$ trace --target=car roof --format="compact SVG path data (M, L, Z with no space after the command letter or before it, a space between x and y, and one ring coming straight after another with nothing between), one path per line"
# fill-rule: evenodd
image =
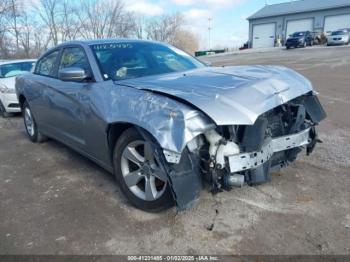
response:
M107 44L128 43L141 43L158 44L166 46L170 46L167 43L150 40L135 39L125 38L117 38L113 39L99 39L81 40L77 40L69 41L59 44L56 46L49 49L41 55L38 59L40 59L50 53L62 48L73 45L88 46L99 44Z
M335 31L339 31L350 32L350 28L342 28L344 29L333 30Z
M117 43L123 43L127 42L130 43L148 43L161 44L166 45L165 43L154 41L148 40L134 39L122 38L118 38L116 39L99 39L83 40L79 40L69 41L61 44L56 47L58 47L75 44L86 45L104 44Z
M29 62L36 62L36 59L18 59L14 60L0 60L0 65L2 65L14 63Z

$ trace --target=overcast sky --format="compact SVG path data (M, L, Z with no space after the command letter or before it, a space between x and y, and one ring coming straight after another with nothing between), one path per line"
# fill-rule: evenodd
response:
M208 48L208 18L211 17L212 19L211 47L237 47L248 40L248 23L246 18L264 6L266 2L269 4L288 2L288 0L124 0L127 9L147 16L156 16L164 14L170 14L178 11L186 15L187 27L195 33L199 38L201 42L201 49Z

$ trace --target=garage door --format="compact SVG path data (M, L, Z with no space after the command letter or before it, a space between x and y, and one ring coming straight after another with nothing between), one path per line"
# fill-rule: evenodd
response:
M253 48L255 48L274 47L275 35L276 30L275 27L275 23L269 23L271 24L254 25L253 28Z
M301 19L303 20L298 20L288 21L287 24L287 33L286 35L287 37L292 34L296 32L303 31L313 31L313 19Z
M346 28L350 28L350 14L344 14L346 15L329 16L325 18L325 22L324 31L328 33L329 32L334 31L340 29Z

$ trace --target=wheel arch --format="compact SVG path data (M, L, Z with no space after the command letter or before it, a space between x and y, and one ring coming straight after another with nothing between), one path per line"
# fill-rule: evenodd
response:
M117 142L120 138L124 131L125 131L130 128L135 128L141 135L145 137L145 139L149 139L153 142L157 142L159 145L159 142L150 132L143 128L133 123L125 122L114 122L116 123L112 123L107 126L107 135L109 152L110 158L113 163L113 154L114 148Z
M168 175L172 194L177 206L178 210L182 210L186 209L194 204L199 195L199 193L202 188L202 183L200 169L199 158L194 153L190 153L188 149L184 149L180 155L179 162L170 165L163 150L162 145L152 132L136 124L125 122L116 122L108 125L107 134L111 161L113 164L113 156L115 145L125 130L129 128L133 127L147 140L158 144L159 146L155 146L156 151L158 147L158 159L159 163Z

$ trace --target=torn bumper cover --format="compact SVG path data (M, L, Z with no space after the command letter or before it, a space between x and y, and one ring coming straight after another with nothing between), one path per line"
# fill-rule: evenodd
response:
M254 169L262 165L271 159L274 153L299 147L307 145L311 143L313 139L310 133L311 127L296 134L288 135L279 137L265 141L265 143L262 147L260 151L244 153L228 156L229 166L231 173L239 172L250 169Z

